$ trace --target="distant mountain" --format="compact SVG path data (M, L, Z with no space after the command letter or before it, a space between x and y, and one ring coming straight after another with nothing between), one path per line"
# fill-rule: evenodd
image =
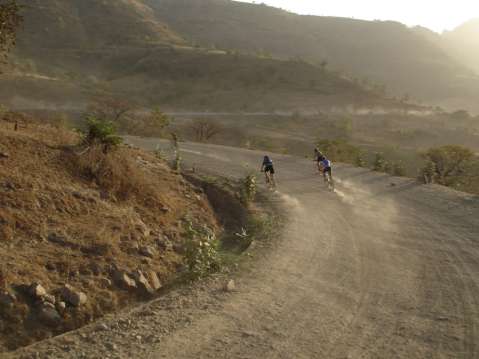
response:
M479 74L479 18L466 22L466 23L449 32L445 32L442 37L445 46L453 55L457 59L473 69Z
M39 48L57 49L74 48L98 48L103 47L169 43L184 43L183 39L166 25L158 20L151 9L139 0L23 0L25 7L24 14L27 20L19 40L19 47L24 50L35 50Z
M14 69L0 78L0 101L19 107L83 106L93 97L107 94L126 98L146 106L162 105L163 109L250 111L301 110L316 111L334 108L395 107L405 108L409 106L384 97L378 89L364 87L359 83L321 67L296 58L291 60L244 54L228 50L219 50L209 46L195 46L174 28L175 22L168 23L159 15L160 11L142 0L30 0L26 2L25 27L19 34L18 45L13 56Z
M327 62L329 68L343 71L362 80L384 83L394 94L408 93L416 98L444 103L453 98L476 99L479 92L479 80L472 71L458 61L440 46L401 24L394 22L366 21L334 17L302 16L264 5L251 4L226 0L144 0L151 8L155 9L159 19L168 24L189 41L204 47L215 47L269 55L284 58L302 58L318 64Z

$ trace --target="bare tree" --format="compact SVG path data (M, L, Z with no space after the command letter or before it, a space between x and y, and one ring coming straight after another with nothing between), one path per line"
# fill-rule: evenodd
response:
M205 119L196 120L191 123L190 128L194 135L195 140L199 142L206 142L223 131L223 127L218 123L214 121Z
M119 123L124 121L137 107L134 103L124 99L112 97L100 97L93 100L87 111L88 115L102 120L109 121L115 123Z
M16 40L16 31L23 21L23 18L20 14L21 7L16 0L0 0L0 60L5 61L7 56L9 52L15 44Z

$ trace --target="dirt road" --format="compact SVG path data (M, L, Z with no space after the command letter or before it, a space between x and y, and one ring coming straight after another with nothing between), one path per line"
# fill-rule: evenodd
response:
M413 180L393 178L366 170L339 165L333 170L337 183L337 193L329 193L314 170L312 161L284 156L272 156L276 163L279 194L271 194L271 200L282 200L288 208L289 218L284 236L278 240L272 252L239 277L235 294L224 294L206 290L182 309L183 325L169 326L157 341L137 345L135 340L128 341L131 330L125 329L110 337L100 335L93 346L101 346L105 340L112 341L114 350L104 351L113 357L150 358L282 358L286 359L319 358L479 358L479 198L435 186L419 186ZM207 145L182 144L183 156L188 164L237 177L260 167L261 153ZM174 319L159 307L153 307L154 318L144 322L134 330L159 331ZM89 357L89 349L81 346L60 357L74 357L73 352ZM143 147L154 148L157 141L130 140Z
M420 186L410 180L395 178L345 166L334 168L338 184L338 193L329 193L314 171L311 161L275 155L280 195L289 204L290 220L283 238L269 258L255 268L243 279L239 292L231 298L219 312L211 314L173 334L150 352L149 358L171 357L180 358L479 358L479 198L433 186ZM183 145L186 161L225 174L237 175L259 167L260 153L211 146Z

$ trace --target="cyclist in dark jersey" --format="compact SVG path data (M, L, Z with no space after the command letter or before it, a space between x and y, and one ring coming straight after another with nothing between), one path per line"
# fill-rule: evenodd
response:
M273 162L269 157L265 155L262 162L261 171L265 173L265 177L267 184L273 186L271 187L275 187L275 183L274 176L275 172Z
M318 171L321 172L322 172L321 167L321 158L324 157L320 150L317 148L315 148L314 151L314 160L317 164Z

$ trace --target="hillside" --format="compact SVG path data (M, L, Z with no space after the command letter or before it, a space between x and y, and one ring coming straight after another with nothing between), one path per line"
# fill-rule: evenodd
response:
M183 245L183 222L186 217L192 222L218 229L216 218L206 197L152 154L122 146L117 150L104 155L94 147L87 151L78 145L78 136L63 129L21 120L19 130L15 132L12 120L18 119L17 115L8 114L0 116L0 353L79 327L106 314L138 302L153 294L175 276L184 262L184 256L178 248Z
M479 74L479 19L475 19L464 24L449 32L445 32L442 36L444 44L455 57L474 70Z
M183 39L166 25L158 21L150 8L138 0L109 0L105 1L95 0L29 0L25 5L24 15L27 20L19 40L19 48L25 51L37 49L64 49L68 48L77 49L99 48L119 46L143 46L147 44L184 43Z
M438 46L420 36L403 25L395 22L365 21L342 18L311 16L302 16L263 5L258 5L222 0L145 0L146 3L156 10L159 19L168 24L189 41L207 47L212 46L256 53L269 54L276 57L289 58L300 57L316 63L326 62L330 68L344 71L366 82L378 82L386 85L391 92L398 95L407 93L418 99L446 103L457 97L468 98L472 104L479 93L479 80L473 73Z
M105 94L128 98L142 106L160 106L172 110L229 111L327 110L338 107L402 107L406 105L384 98L382 92L372 88L365 89L362 85L321 66L299 59L280 59L192 45L190 40L185 38L158 16L158 11L141 1L103 1L97 0L62 2L50 0L29 4L25 16L25 29L19 33L18 46L13 56L14 68L3 76L0 102L19 108L43 107L83 108L94 96Z

